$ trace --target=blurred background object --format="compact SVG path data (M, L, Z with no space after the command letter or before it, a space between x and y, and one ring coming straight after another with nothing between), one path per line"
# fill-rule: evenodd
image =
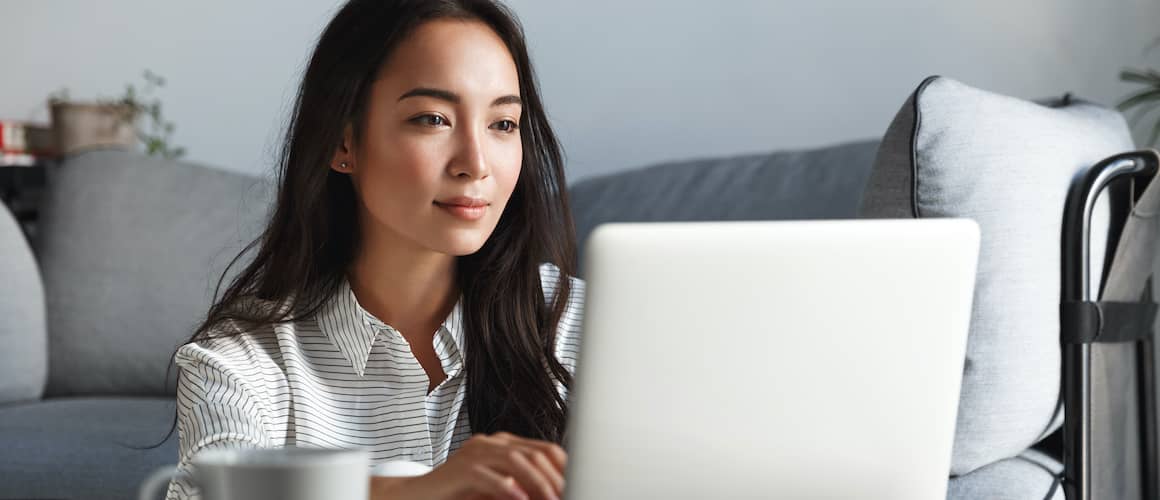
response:
M147 154L171 158L181 157L185 153L185 149L168 144L175 129L175 124L162 118L162 102L152 94L166 84L164 78L146 69L143 74L145 83L140 89L132 83L126 85L124 94L116 98L100 98L93 102L70 100L67 88L58 91L49 97L53 128L55 132L57 149L61 154L73 154L87 149L113 147L133 148L141 141Z
M0 120L0 203L6 204L16 221L30 241L35 235L39 208L46 183L46 166L58 157L55 135L52 127L45 124L10 120Z
M1149 130L1147 137L1140 145L1160 148L1160 68L1160 64L1151 69L1124 69L1120 75L1121 80L1144 86L1119 102L1118 108L1125 113L1130 122L1135 126L1144 130ZM1152 50L1160 49L1160 37L1148 48Z

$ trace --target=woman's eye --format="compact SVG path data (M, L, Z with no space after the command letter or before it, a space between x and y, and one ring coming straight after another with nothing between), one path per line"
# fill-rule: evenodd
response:
M518 128L517 124L511 120L503 120L492 125L492 129L493 128L502 132L512 132Z
M430 114L428 115L424 115L413 118L412 121L420 125L431 127L440 127L448 125L448 122L443 116Z

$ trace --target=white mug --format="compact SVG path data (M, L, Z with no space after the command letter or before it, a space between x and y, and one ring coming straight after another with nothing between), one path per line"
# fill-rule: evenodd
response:
M154 500L174 477L186 477L196 486L203 500L368 500L370 479L369 456L365 450L352 450L287 447L283 448L206 450L192 458L192 473L178 472L176 466L168 466L154 472L142 484L139 490L139 500Z

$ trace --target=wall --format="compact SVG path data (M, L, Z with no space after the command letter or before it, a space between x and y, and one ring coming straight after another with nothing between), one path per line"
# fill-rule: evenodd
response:
M904 98L925 75L944 74L993 91L1030 98L1069 92L1111 105L1133 88L1118 81L1117 74L1124 65L1160 65L1160 48L1145 54L1145 48L1160 35L1160 0L1047 0L947 2L916 0L722 1L509 0L526 26L548 108L567 152L572 180L669 159L816 146L880 135ZM117 94L146 67L169 78L161 94L166 114L177 123L176 142L187 147L193 160L256 174L269 171L296 81L316 36L338 4L334 1L220 0L186 3L139 0L79 1L0 0L0 46L6 47L0 86L0 118L47 120L44 97L64 85L75 98Z

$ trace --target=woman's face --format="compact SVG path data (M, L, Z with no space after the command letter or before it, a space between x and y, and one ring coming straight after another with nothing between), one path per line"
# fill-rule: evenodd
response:
M503 41L486 25L475 21L439 20L425 23L398 45L385 63L371 91L361 143L354 151L340 150L330 168L350 174L360 201L360 224L366 241L406 246L456 256L478 252L493 231L517 183L523 158L519 126L522 111L517 68Z

